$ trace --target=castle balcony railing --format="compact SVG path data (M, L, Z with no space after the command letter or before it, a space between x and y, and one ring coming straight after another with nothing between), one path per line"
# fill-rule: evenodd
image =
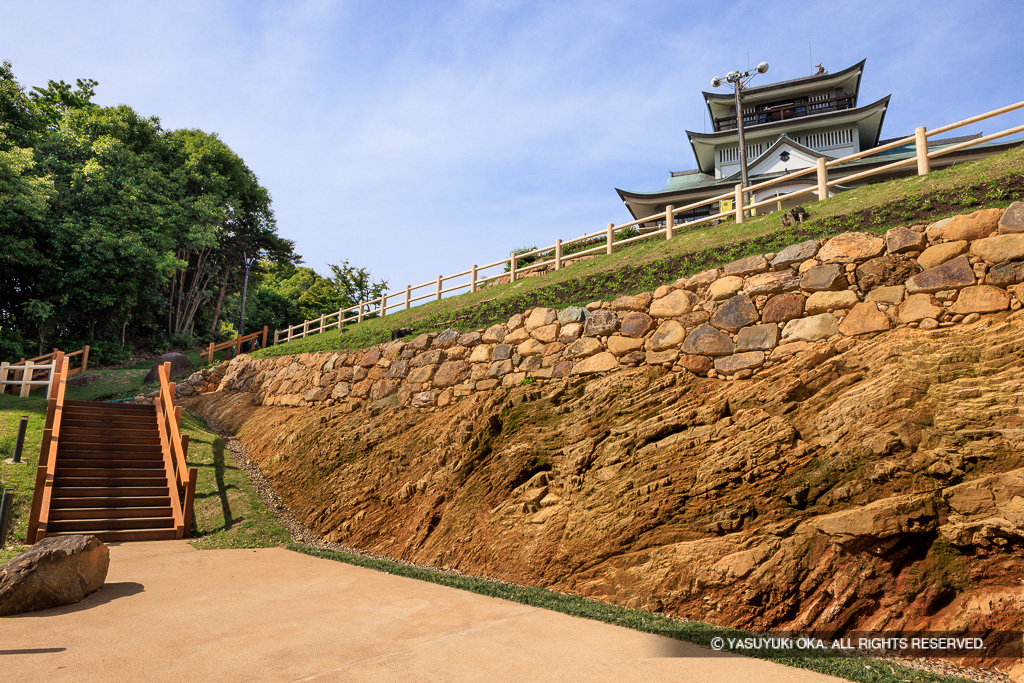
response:
M792 102L773 105L760 109L744 112L743 119L745 126L750 126L798 118L823 113L850 109L856 107L856 95L850 94L801 102ZM736 116L715 118L715 131L731 130L736 128Z

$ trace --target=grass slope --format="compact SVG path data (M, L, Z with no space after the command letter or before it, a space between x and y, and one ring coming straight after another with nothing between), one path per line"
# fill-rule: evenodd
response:
M611 255L602 255L548 274L453 297L347 327L344 335L335 330L255 351L255 357L271 357L316 351L355 350L388 340L393 329L410 326L417 333L448 327L467 331L506 320L512 315L534 306L564 307L649 290L708 268L720 266L747 255L772 252L799 241L827 237L849 231L882 232L897 225L930 222L943 217L987 207L1000 207L1024 198L1024 145L998 155L934 172L928 175L898 179L845 192L824 202L806 204L810 219L794 228L782 228L778 215L759 216L739 224L729 222L714 226L703 225L691 230L678 229L673 241L655 238L630 244Z

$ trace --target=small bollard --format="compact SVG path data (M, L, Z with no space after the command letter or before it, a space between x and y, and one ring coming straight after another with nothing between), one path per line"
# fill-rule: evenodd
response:
M13 501L13 491L4 488L0 505L0 549L3 549L6 543Z
M16 443L14 449L12 460L12 464L22 464L21 455L25 438L28 421L28 416L22 416L20 420Z

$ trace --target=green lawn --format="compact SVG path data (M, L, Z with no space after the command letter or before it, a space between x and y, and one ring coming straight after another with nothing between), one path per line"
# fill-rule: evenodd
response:
M238 466L233 455L222 439L212 432L202 419L184 410L181 429L190 436L188 464L199 468L195 499L194 531L197 538L192 545L198 548L250 548L283 545L289 542L288 534L255 492L248 476Z
M188 411L183 411L182 432L191 435L187 462L199 470L194 509L193 534L196 538L194 545L200 548L244 548L283 545L288 542L288 534L256 494L248 477L237 465L233 456L222 439L209 429L205 422ZM0 394L0 483L15 493L12 521L5 549L0 550L0 564L4 563L23 550L46 411L46 401L41 395L26 399ZM26 465L7 464L1 461L11 457L19 421L22 415L29 416L29 426L22 457Z
M24 398L0 394L0 487L14 491L12 518L5 548L0 551L0 563L5 562L23 549L34 486L40 446L46 415L46 400L40 391L33 396ZM22 455L23 465L8 464L4 461L12 457L21 416L27 416L29 420Z

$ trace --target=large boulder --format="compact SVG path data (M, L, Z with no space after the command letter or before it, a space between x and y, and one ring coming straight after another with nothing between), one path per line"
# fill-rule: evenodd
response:
M154 359L151 369L144 378L144 383L154 382L158 381L158 369L164 362L171 362L170 375L171 378L193 373L194 367L185 355L175 352L163 354Z
M109 565L109 551L106 545L92 535L46 537L0 568L0 617L76 603L103 586Z

